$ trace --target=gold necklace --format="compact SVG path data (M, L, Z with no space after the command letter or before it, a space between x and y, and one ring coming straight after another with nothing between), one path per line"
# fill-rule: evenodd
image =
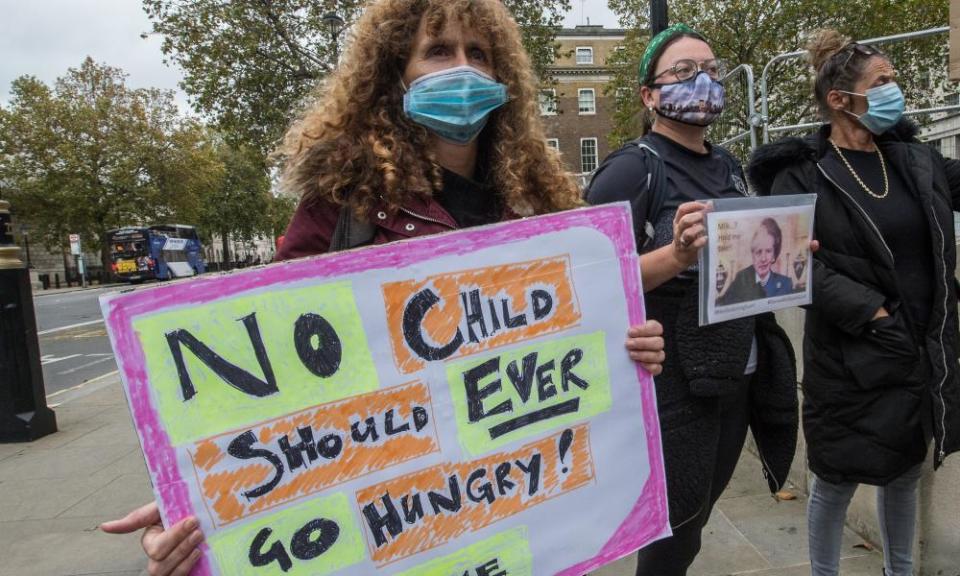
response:
M889 185L888 176L883 155L877 146L876 151L879 157L882 171L884 186L884 190L882 194L878 194L872 191L863 181L842 153L840 149L832 139L829 140L835 151L854 178L866 193L875 198L880 199L886 198L889 192Z

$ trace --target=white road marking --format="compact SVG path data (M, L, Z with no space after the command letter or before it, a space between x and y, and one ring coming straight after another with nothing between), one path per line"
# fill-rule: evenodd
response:
M110 354L109 357L103 357L98 359L64 371L56 374L59 375L66 375L94 365L99 364L103 362L112 360L114 358Z
M41 364L46 365L59 362L70 359L82 356L82 354L73 354L68 356L60 357L53 357L41 358Z
M99 319L75 324L46 330L38 332L37 335L40 336L68 330L80 327L103 323L103 319Z
M88 385L93 384L99 381L117 374L119 370L115 370L94 378L75 386L49 394L46 397L48 400L55 397L69 392L78 390Z

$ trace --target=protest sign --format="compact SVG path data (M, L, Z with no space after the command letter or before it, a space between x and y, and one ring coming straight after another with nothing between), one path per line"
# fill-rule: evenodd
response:
M816 194L719 199L712 201L712 209L706 213L707 247L700 252L700 326L789 307L809 304L812 300L812 284L810 280L812 256L810 247L813 231Z
M195 514L206 537L204 555L193 574L501 575L584 574L669 533L653 379L628 357L624 344L628 325L643 322L644 310L629 207L624 204L584 209L105 296L102 305L132 414L166 525Z

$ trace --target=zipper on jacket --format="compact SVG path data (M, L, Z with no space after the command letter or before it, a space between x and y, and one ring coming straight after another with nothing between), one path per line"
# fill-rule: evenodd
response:
M441 225L452 230L456 228L451 227L449 223L438 220L421 215L401 206L400 211L425 221Z
M938 386L938 395L941 405L941 426L943 434L940 440L940 445L938 453L938 459L941 464L945 458L945 442L947 434L946 425L946 407L943 395L943 387L947 379L949 373L943 339L949 303L949 284L946 274L946 263L942 261L942 255L945 248L945 236L943 230L935 211L931 207L931 212L939 233L940 244L940 248L939 252L941 259L942 276L944 284L944 314L939 333L940 354L943 362L943 368L944 372L943 377Z
M944 279L944 319L941 325L939 337L940 349L940 354L944 364L944 375L938 387L938 396L941 403L942 412L941 417L941 427L943 432L938 453L939 461L942 462L945 456L946 422L945 414L946 410L945 401L942 394L942 389L947 378L948 370L943 340L943 336L948 310L948 292L949 288L945 275L947 266L942 261L945 239L942 227L935 212L931 211L939 232L940 246L940 255ZM863 208L846 190L830 177L821 165L817 162L817 167L821 173L832 185L843 193L858 209L871 226L887 251L892 261L895 261L893 254L883 237L878 228Z

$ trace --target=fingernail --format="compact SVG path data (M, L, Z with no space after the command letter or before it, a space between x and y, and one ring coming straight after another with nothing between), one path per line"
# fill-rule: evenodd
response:
M197 528L198 524L196 518L192 517L187 520L187 521L185 525L186 529L189 530L193 530Z
M203 538L203 534L199 530L195 530L190 536L189 540L191 544L199 544Z

